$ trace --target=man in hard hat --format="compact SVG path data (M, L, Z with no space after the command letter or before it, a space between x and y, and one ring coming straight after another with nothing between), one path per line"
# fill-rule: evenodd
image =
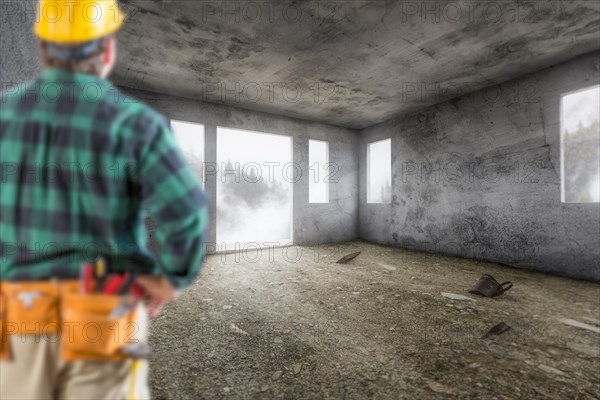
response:
M116 60L116 35L125 18L116 1L49 1L41 0L34 31L39 40L39 50L45 70L34 81L3 93L0 114L0 161L2 165L0 206L0 399L118 399L148 397L147 386L141 361L145 340L142 323L146 308L153 315L182 288L191 283L199 271L203 257L203 236L208 223L206 197L177 147L167 120L147 106L120 93L106 78ZM156 222L154 256L148 249L144 218L146 207Z

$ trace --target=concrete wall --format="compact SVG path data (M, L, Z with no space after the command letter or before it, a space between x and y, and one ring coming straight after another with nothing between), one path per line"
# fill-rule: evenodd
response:
M216 163L216 136L217 126L292 136L293 140L293 162L297 164L302 173L298 181L293 184L293 227L294 243L302 245L346 241L358 238L358 151L360 138L359 131L291 118L262 113L221 105L206 103L147 92L122 89L126 92L147 103L168 117L173 119L205 124L205 154L207 163ZM308 158L308 139L324 140L329 142L329 161L337 166L337 173L332 178L338 182L329 184L330 202L326 204L308 204L309 171ZM212 229L208 241L216 243L216 188L217 182L215 174L207 174L205 188L211 197Z
M35 20L35 13L37 1L29 0L24 0L20 3L14 2L8 2L0 5L0 9L3 13L0 16L0 78L2 85L0 90L17 83L22 83L34 78L39 71L40 66L37 49L37 40L34 36L31 28Z
M395 118L364 130L361 139L360 162L360 236L367 240L412 249L488 260L580 278L600 280L600 204L561 204L560 179L560 94L598 84L600 75L600 53L593 53L518 79L427 108L421 112ZM366 204L366 146L369 142L392 137L392 172L393 200L388 204Z

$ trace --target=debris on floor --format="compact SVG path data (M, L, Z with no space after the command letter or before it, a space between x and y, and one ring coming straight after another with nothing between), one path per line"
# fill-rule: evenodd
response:
M238 333L244 335L248 335L248 332L245 331L240 328L236 325L232 323L230 324L230 328L233 332Z
M509 281L500 283L492 276L488 274L483 274L479 279L472 287L469 291L469 293L476 294L487 297L496 297L501 295L507 291L514 285Z
M361 254L361 251L357 251L359 252L352 253L345 256L339 259L336 263L341 264L345 264L356 258L357 256Z
M600 333L600 327L595 326L585 323L570 319L563 318L559 318L558 321L564 324L575 327L588 330L593 332Z
M542 370L546 372L558 375L564 375L564 372L561 371L557 369L543 364L539 364L537 367Z
M425 378L428 387L433 391L439 393L447 394L451 395L456 393L456 390L444 384L442 384L431 379Z
M392 272L397 270L397 268L391 265L385 264L381 264L381 267L385 270L389 272Z
M279 380L282 376L283 375L283 371L279 370L273 373L271 377L272 380L275 381Z
M587 317L583 317L583 319L596 325L600 325L600 319L593 318Z
M249 399L418 399L453 398L470 399L559 400L577 398L600 399L598 333L560 323L557 319L567 317L596 327L600 305L600 284L514 269L493 263L408 251L355 241L339 245L338 256L328 259L315 258L318 246L298 247L301 259L291 261L284 251L254 262L208 255L206 266L198 280L175 301L168 304L159 318L151 322L150 344L152 348L150 381L154 398L178 400L199 398L236 400ZM520 287L519 296L505 296L496 301L467 294L469 287L484 271L498 277L508 277ZM514 330L482 340L483 334L500 321L509 324ZM336 264L335 259L360 250L362 254L349 264ZM460 301L442 297L441 292L468 296L472 300ZM385 273L382 264L396 268L393 273ZM560 374L539 365L548 366L565 374ZM223 387L232 388L226 395Z
M510 326L503 322L499 322L501 323L496 324L485 333L482 338L487 338L493 335L499 335L506 332L507 331L512 329Z
M441 292L441 296L454 300L466 301L464 300L471 301L477 301L467 296L451 293L445 292Z
M298 363L297 363L292 366L293 372L296 375L300 373L302 368L302 364Z

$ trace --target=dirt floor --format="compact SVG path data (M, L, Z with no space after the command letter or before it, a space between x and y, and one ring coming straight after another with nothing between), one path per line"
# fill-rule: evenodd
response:
M151 386L156 399L431 399L600 399L600 333L567 325L557 319L568 318L596 327L600 326L600 284L563 278L506 267L496 264L407 251L360 242L352 242L333 246L295 247L209 257L198 281L175 302L169 305L151 327L152 360ZM490 273L500 281L511 280L515 287L497 299L481 298L466 292L482 273ZM482 340L482 334L502 320L514 329L501 335ZM355 251L363 251L360 256L346 265L334 263L339 257ZM442 296L441 291L464 295L476 300L452 300Z

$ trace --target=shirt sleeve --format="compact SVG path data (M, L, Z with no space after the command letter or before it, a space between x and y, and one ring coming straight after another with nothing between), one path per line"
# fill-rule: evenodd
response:
M146 130L147 141L141 152L139 164L139 179L144 205L156 222L154 234L159 273L165 276L176 288L181 288L192 283L200 270L204 257L205 245L204 241L209 219L207 198L193 171L184 158L166 121L162 118L158 121L153 121L150 136Z

